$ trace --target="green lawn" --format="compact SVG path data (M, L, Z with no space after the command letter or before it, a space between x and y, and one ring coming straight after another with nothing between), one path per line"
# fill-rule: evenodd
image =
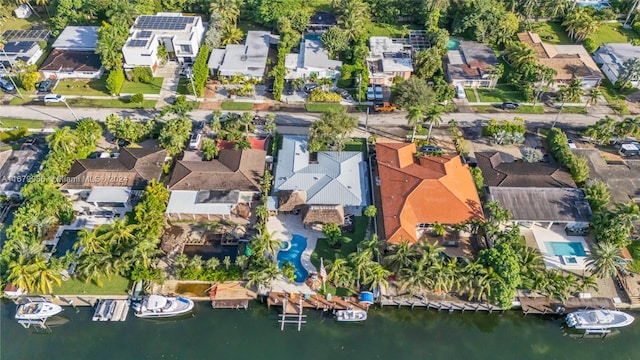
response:
M10 105L21 105L30 103L34 102L34 98L28 97L30 96L25 96L22 98L21 98L17 96L14 96L10 99L9 104Z
M31 29L35 27L41 28L48 27L47 21L35 15L30 16L28 19L22 19L14 18L11 14L6 20L2 26L0 26L0 32L7 30L13 29L18 30L26 30ZM11 2L12 4L15 2Z
M305 109L309 112L326 112L333 109L337 109L341 107L341 105L337 103L309 103L305 104Z
M351 241L347 243L342 243L342 246L338 249L332 249L324 238L319 238L314 251L311 255L311 260L314 265L319 268L321 258L325 259L325 265L327 260L333 260L338 253L345 259L351 253L356 252L357 246L365 237L368 220L365 216L360 217L355 217L355 231L351 234L346 233L342 235L351 239Z
M525 101L524 97L521 91L515 90L511 87L506 86L498 88L490 89L481 88L477 90L481 102L501 103L506 101L513 102L521 102Z
M100 96L106 96L110 95L106 87L106 75L98 79L66 79L60 80L53 92L57 94L66 95Z
M179 79L177 91L176 89L177 94L182 95L188 95L189 93L187 86L191 86L189 83L188 79L182 77Z
M607 79L603 79L600 88L603 94L609 105L616 114L625 115L629 115L630 113L626 103L625 96L634 92L638 90L635 88L627 88L620 90Z
M401 38L409 34L403 34L403 26L407 25L406 26L407 31L410 29L423 29L412 24L399 25L397 24L387 24L370 22L367 29L369 36L385 36L395 38Z
M597 33L591 35L587 37L593 41L596 48L605 43L628 43L635 39L640 38L640 36L631 29L627 29L623 28L621 23L602 23Z
M248 31L269 31L272 29L267 28L260 24L258 24L252 21L244 20L239 22L238 23L238 27L243 31L244 35L246 35Z
M366 157L366 152L367 148L366 143L366 139L362 138L353 138L351 141L346 143L344 147L344 151L361 151Z
M565 106L562 110L562 114L585 114L588 112L586 111L584 106Z
M478 101L475 94L474 90L470 88L465 88L465 93L468 101L471 102L476 102Z
M63 281L61 286L54 285L54 289L53 294L58 295L126 295L130 287L130 281L127 279L116 275L111 277L111 279L103 278L102 277L103 285L104 286L100 287L91 282L87 283L78 279L74 278L67 281Z
M249 102L241 102L227 101L223 101L221 104L222 109L225 110L232 110L251 111L253 108L253 103Z
M21 119L9 118L0 118L0 127L6 128L21 127L36 129L39 129L43 127L42 121L36 120Z
M85 107L108 108L151 108L155 107L157 100L144 100L142 106L137 103L130 103L128 99L95 99L77 98L67 99L67 103L72 107ZM45 106L65 106L65 103L49 103Z
M151 84L143 83L137 83L129 81L125 81L121 88L120 93L123 94L139 94L137 93L146 94L159 94L162 86L163 78L154 77Z
M533 114L544 114L544 107L540 105L533 106L527 105L520 105L518 109L516 110L503 111L499 108L489 105L474 105L473 108L477 113L504 113Z
M8 131L0 132L0 141L5 142L7 142L17 140L27 136L30 134L25 127L12 130Z
M567 33L564 28L561 24L561 22L542 21L532 23L532 32L539 34L542 40L547 43L554 44L573 44Z

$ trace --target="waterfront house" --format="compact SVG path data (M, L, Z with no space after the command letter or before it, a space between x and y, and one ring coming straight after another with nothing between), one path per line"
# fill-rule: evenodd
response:
M272 37L270 32L264 31L248 31L244 45L236 44L229 44L223 49L213 49L209 58L208 66L212 76L217 75L223 78L228 78L239 74L247 78L252 78L261 80L265 74L267 60Z
M67 26L58 37L52 45L52 50L41 65L39 69L45 78L57 79L72 78L80 78L89 79L100 78L104 71L99 54L95 53L97 39L98 39L97 26Z
M305 223L320 223L333 222L343 225L345 214L361 216L364 208L369 205L368 196L367 166L361 151L321 151L315 154L310 154L307 148L309 138L301 136L283 136L282 147L278 153L278 160L275 171L274 192L278 197L278 212L293 212L302 211Z
M559 166L539 162L535 163L529 163L522 161L517 161L509 154L498 151L490 151L488 152L476 152L475 155L477 165L482 171L485 186L514 187L568 187L575 188L576 186L569 172Z
M26 142L18 149L14 150L0 141L0 195L11 197L22 197L21 188L29 181L29 177L38 171L39 165L46 155L47 151L45 146L39 146L33 143Z
M181 219L185 218L210 220L217 217L225 218L233 215L245 218L249 218L252 200L261 190L260 181L264 173L265 167L266 152L262 150L248 149L240 150L224 149L219 152L218 158L211 161L191 160L182 160L177 163L168 184L171 194L166 213L168 218L175 219Z
M626 60L640 58L640 46L633 45L629 43L606 43L599 47L594 54L594 59L597 64L601 66L602 71L612 84L614 84L619 80L621 67ZM640 86L640 78L634 77L630 79L631 86L636 87Z
M288 73L285 77L286 79L309 78L313 73L318 78L329 78L333 79L339 77L342 62L338 60L334 60L330 59L328 52L323 46L319 35L306 35L300 44L299 53L294 53L286 54L285 63Z
M567 84L576 79L579 79L585 88L595 87L599 85L604 76L594 61L586 50L582 45L555 45L544 43L538 34L527 31L517 34L519 41L529 45L533 48L537 56L537 60L540 65L546 66L555 70L557 74L553 79L557 85Z
M92 206L98 208L130 208L130 197L140 195L150 180L159 180L162 173L162 166L167 158L166 150L158 148L121 148L119 153L110 154L105 152L100 158L90 159L79 159L75 160L68 174L62 179L60 189L74 200L78 200L78 206Z
M9 71L18 60L23 61L28 64L33 64L37 62L44 52L39 43L48 41L51 34L50 30L7 30L2 33L2 36L5 40L4 48L0 55L0 62L4 66L0 66L0 76L7 76L5 70Z
M380 191L384 229L382 233L388 243L400 243L406 241L415 243L423 236L424 230L434 224L451 225L475 219L480 220L484 219L479 197L467 165L463 164L458 155L429 156L416 156L416 146L412 143L379 143L376 147Z
M162 44L165 48L170 60L176 61L180 64L191 64L195 61L205 31L201 16L189 16L178 13L158 13L154 15L141 15L135 21L129 32L129 36L122 50L124 57L124 68L128 70L140 66L150 67L155 72L161 60L158 56L158 49Z
M498 60L493 49L489 45L472 41L459 41L459 45L450 48L447 53L444 59L444 65L445 75L448 81L454 85L459 85L467 87L489 87L494 86L497 81L496 77L491 77L489 71L493 67L498 66Z
M412 48L404 39L394 39L387 37L374 36L369 38L370 51L367 62L370 71L369 78L371 83L390 86L396 77L406 80L410 77L413 71Z

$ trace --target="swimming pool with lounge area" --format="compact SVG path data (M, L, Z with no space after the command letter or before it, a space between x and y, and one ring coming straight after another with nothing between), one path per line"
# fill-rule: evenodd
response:
M307 246L307 239L303 236L298 234L294 234L290 241L283 241L283 245L277 256L278 264L281 269L284 262L290 262L295 268L295 282L300 283L304 282L308 276L308 271L303 267L301 257Z
M587 256L586 252L582 243L580 242L545 242L546 249L549 255L562 256L579 256L583 257Z

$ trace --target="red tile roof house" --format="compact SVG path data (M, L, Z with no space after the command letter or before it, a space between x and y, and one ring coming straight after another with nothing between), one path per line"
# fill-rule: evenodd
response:
M463 165L458 155L430 156L415 157L417 147L412 143L377 143L376 148L384 229L383 233L387 243L400 243L406 241L418 243L420 234L418 230L421 224L432 224L436 222L445 225L451 225L474 219L484 220L479 197L467 165Z

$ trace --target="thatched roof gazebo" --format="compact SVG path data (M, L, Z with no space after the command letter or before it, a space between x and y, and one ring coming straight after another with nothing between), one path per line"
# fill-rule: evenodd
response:
M304 224L321 223L319 224L334 223L340 225L344 225L344 209L342 205L310 205L304 209L303 214L302 220Z
M281 211L287 212L296 210L298 207L306 204L307 196L306 191L288 190L281 190L277 192L278 204L278 210Z

